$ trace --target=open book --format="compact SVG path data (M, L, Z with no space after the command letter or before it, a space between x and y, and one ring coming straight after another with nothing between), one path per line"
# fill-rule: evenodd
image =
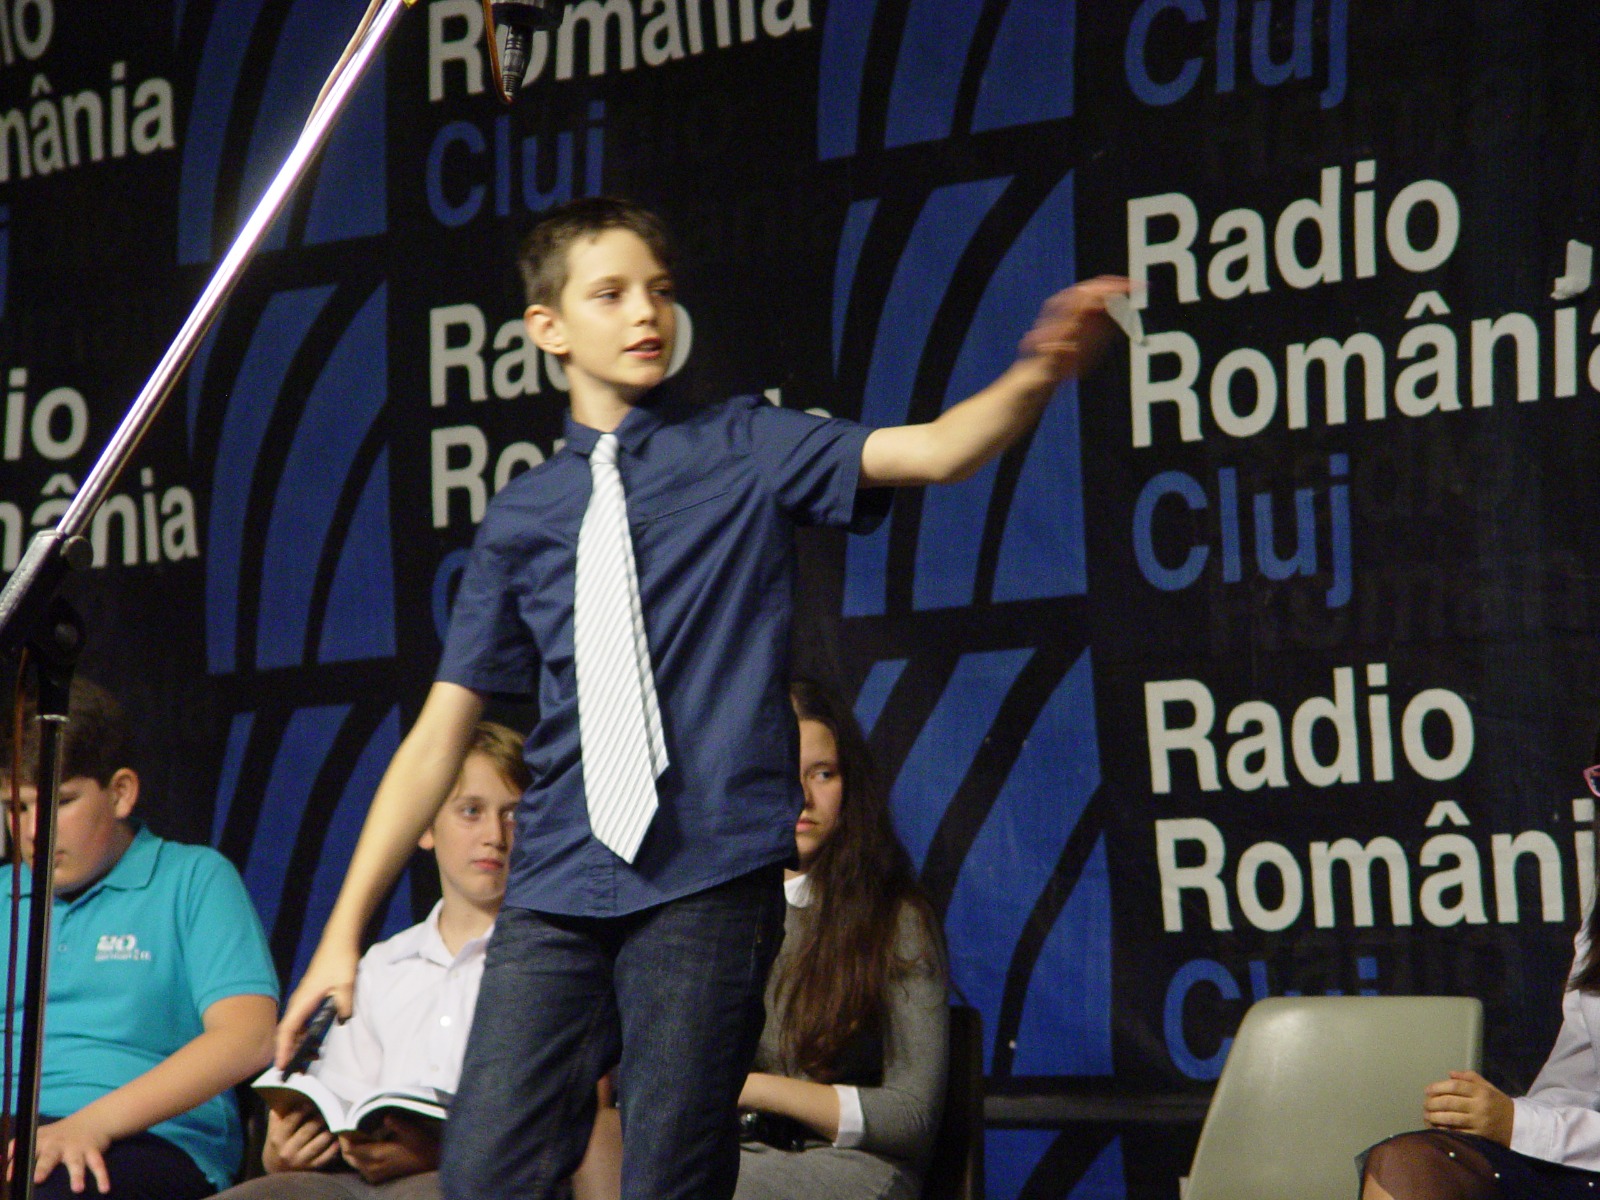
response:
M253 1087L260 1091L270 1106L276 1097L293 1094L305 1097L315 1104L329 1130L335 1133L358 1131L371 1133L378 1127L385 1112L397 1110L440 1121L446 1118L452 1095L432 1087L395 1087L376 1090L348 1106L323 1083L311 1075L297 1072L285 1078L277 1068L271 1068L253 1082Z

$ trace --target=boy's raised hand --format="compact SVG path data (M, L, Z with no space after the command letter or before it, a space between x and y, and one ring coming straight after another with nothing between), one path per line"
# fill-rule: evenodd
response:
M1107 300L1113 296L1127 295L1133 286L1128 279L1110 276L1102 276L1078 283L1050 297L1043 306L1033 328L1021 341L1020 354L1039 363L1054 383L1081 376L1095 364L1114 333L1115 325L1107 312Z

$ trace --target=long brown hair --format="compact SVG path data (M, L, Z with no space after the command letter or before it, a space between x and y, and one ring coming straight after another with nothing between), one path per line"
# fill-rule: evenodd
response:
M885 1032L888 987L895 977L917 964L902 960L895 947L902 910L909 906L926 925L931 939L937 939L937 921L916 879L911 860L895 834L884 789L876 776L866 741L852 713L836 694L812 681L798 678L790 687L798 719L818 721L830 730L837 744L844 793L835 826L809 868L812 899L803 937L777 979L777 993L784 1017L786 1055L795 1068L814 1079L828 1081L841 1051L859 1035L880 1036Z

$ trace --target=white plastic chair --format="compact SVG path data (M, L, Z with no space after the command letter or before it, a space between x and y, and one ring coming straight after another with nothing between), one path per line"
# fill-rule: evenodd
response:
M1483 1009L1478 999L1454 997L1284 997L1261 1000L1248 1010L1229 1053L1206 1116L1183 1200L1352 1200L1358 1194L1354 1156L1386 1136L1421 1127L1422 1088L1453 1070L1477 1069L1481 1061Z

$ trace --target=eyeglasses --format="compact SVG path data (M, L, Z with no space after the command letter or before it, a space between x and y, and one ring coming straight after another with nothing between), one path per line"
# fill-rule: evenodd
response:
M1584 779L1592 794L1600 799L1600 764L1596 764L1585 769L1582 773Z

